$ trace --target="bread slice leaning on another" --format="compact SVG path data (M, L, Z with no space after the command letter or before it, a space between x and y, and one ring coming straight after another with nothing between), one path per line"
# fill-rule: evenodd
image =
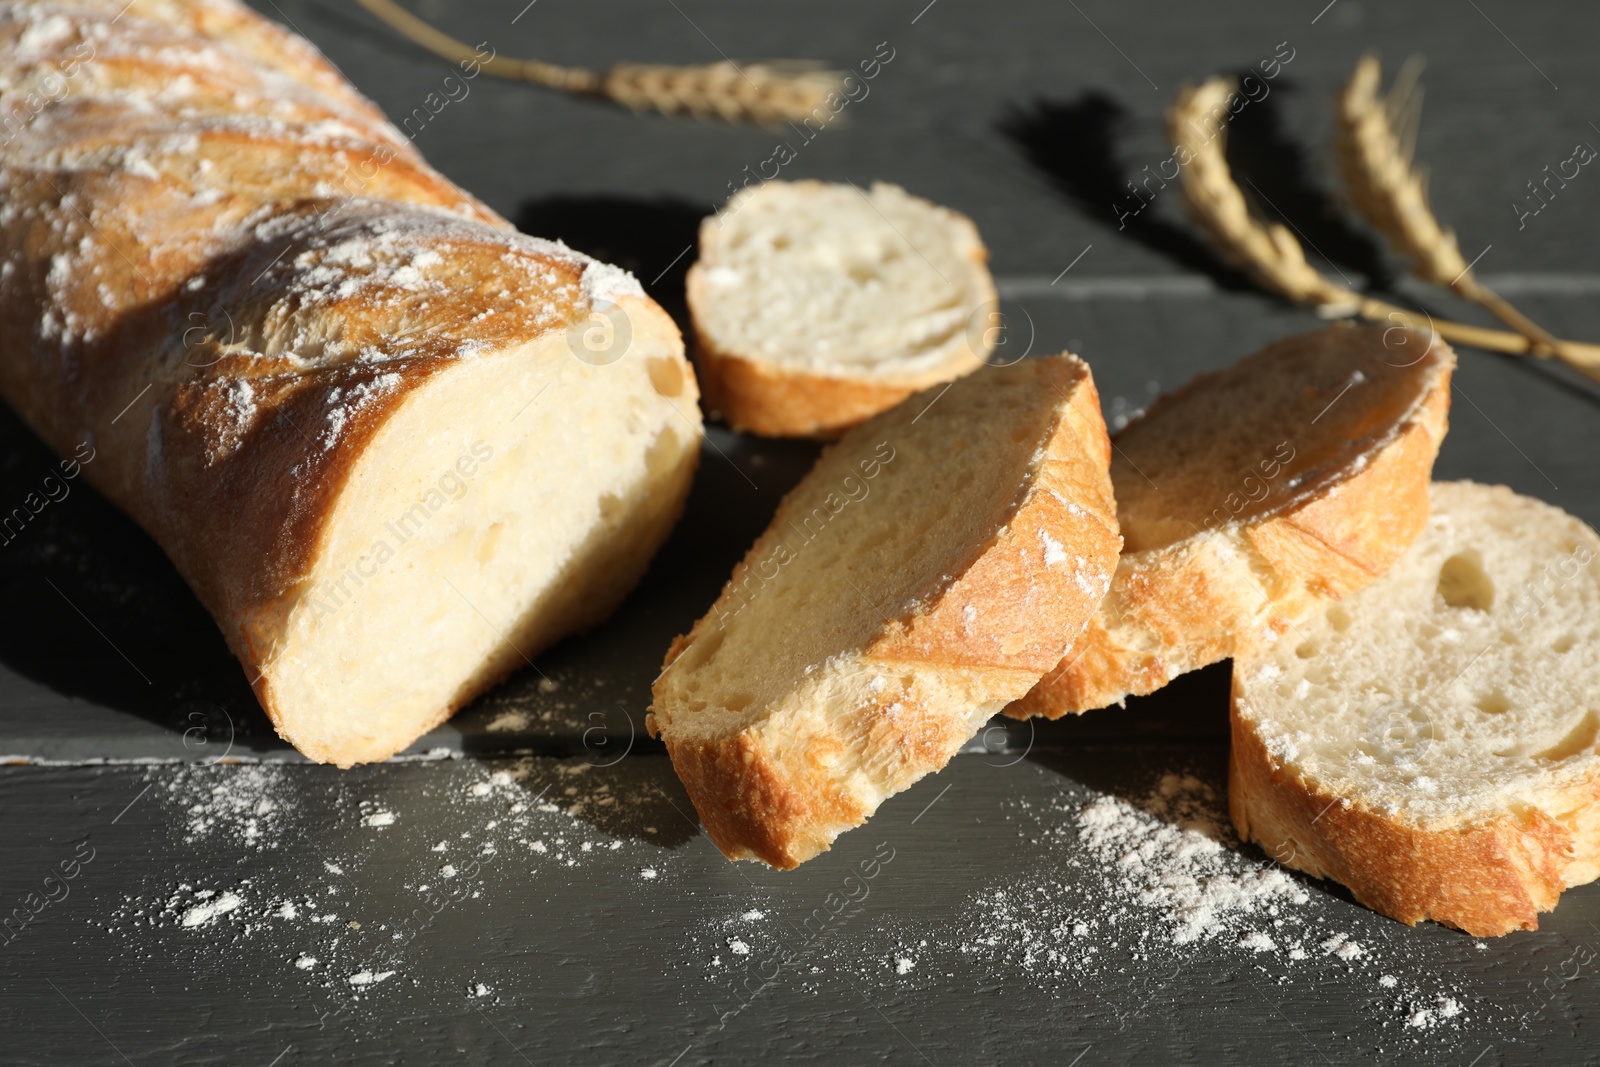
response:
M782 502L771 525L739 564L712 610L670 648L647 725L662 738L709 835L727 856L789 869L827 848L838 834L863 822L883 800L944 765L989 716L1030 688L1082 628L1109 585L1120 543L1107 469L1109 446L1088 366L1066 354L992 369L918 396L847 433Z
M687 277L687 298L694 325L696 357L708 406L737 429L770 436L833 436L926 387L968 374L982 366L999 334L995 287L986 266L988 253L970 219L882 182L865 191L847 183L772 181L743 190L700 226L700 257Z
M1460 482L1435 484L1429 529L1387 577L1303 624L1292 638L1235 658L1230 804L1238 832L1290 867L1345 883L1362 903L1409 925L1430 918L1481 937L1537 927L1537 912L1553 909L1562 890L1600 876L1600 565L1600 540L1592 529L1558 509L1499 487Z
M1319 605L1354 591L1385 572L1424 527L1432 465L1446 431L1453 353L1439 338L1396 328L1339 326L1278 341L1220 373L1206 374L1159 401L1115 438L1112 471L1125 546L1111 592L1062 662L1007 714L1053 718L1105 706L1157 690L1181 674L1228 658L1239 641L1281 634Z

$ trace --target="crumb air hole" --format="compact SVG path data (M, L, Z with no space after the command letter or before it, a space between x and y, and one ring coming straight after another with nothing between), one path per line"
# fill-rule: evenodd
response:
M1499 715L1511 710L1511 702L1501 690L1495 689L1481 696L1476 703L1476 707L1482 712L1489 715Z
M1488 611L1494 602L1494 585L1482 567L1481 557L1475 552L1463 552L1450 557L1441 567L1438 585L1438 593L1450 607Z

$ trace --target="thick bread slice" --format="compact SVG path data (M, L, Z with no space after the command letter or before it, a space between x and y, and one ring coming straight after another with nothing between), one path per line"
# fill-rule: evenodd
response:
M1074 356L1033 359L959 380L941 396L932 389L848 432L784 500L767 532L753 546L708 614L673 645L655 689L649 728L662 738L710 836L727 856L790 868L826 849L839 833L863 822L883 800L943 765L990 715L1028 689L1071 642L1108 587L1120 543L1107 470L1109 448L1089 368Z
M741 191L700 227L700 260L688 272L687 293L696 339L696 356L708 405L739 429L772 436L833 436L924 388L975 371L991 350L996 333L977 311L996 307L996 291L986 266L987 252L969 218L880 182L867 193L849 184L773 181Z
M603 619L640 574L673 522L693 474L701 433L696 387L675 324L626 274L553 243L525 236L437 173L312 47L232 0L75 0L71 3L0 3L0 394L36 432L151 534L213 615L279 733L311 758L343 765L389 757L551 641Z
M1325 601L1342 597L1385 572L1423 528L1431 468L1446 429L1453 354L1443 340L1395 328L1338 326L1277 342L1220 373L1204 375L1160 401L1116 437L1112 471L1125 547L1109 596L1059 666L1006 713L1051 717L1090 710L1160 689L1175 677L1231 656L1237 640L1281 632Z
M1243 649L1235 660L1230 804L1238 832L1293 868L1345 883L1362 903L1410 925L1429 917L1482 937L1537 927L1537 912L1553 908L1562 889L1600 876L1600 572L1600 540L1592 529L1556 508L1497 487L1461 482L1435 484L1428 530L1388 576L1302 624L1295 634L1271 647Z

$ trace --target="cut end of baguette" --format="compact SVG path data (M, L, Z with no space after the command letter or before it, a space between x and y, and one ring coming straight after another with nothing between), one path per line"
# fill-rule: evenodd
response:
M993 347L993 323L973 317L984 307L997 308L995 287L986 266L987 253L970 219L881 182L864 191L850 184L772 181L740 192L701 226L699 261L689 270L687 292L697 340L696 355L709 406L738 429L771 436L833 436L922 389L978 370Z
M1235 661L1230 799L1238 831L1290 867L1343 882L1366 905L1410 925L1429 917L1482 937L1537 927L1537 912L1552 909L1562 889L1600 876L1600 567L1600 542L1593 530L1558 509L1497 487L1463 483L1436 483L1428 530L1386 578L1312 617L1275 645L1242 651Z
M1221 372L1203 376L1159 401L1118 436L1112 471L1125 547L1110 594L1061 664L1006 713L1015 717L1075 714L1155 691L1182 674L1228 658L1239 641L1282 633L1308 612L1359 588L1385 572L1424 528L1432 466L1446 430L1454 352L1439 338L1396 328L1337 326L1277 342Z
M673 647L655 689L650 728L661 736L710 836L728 856L790 868L828 848L838 834L864 821L884 799L944 765L989 715L1027 690L1061 655L1105 593L1120 545L1107 471L1109 448L1088 366L1069 355L989 370L913 399L847 433L783 502L771 526L750 551L709 613Z
M388 758L557 639L601 622L635 583L678 514L697 460L700 435L694 388L674 326L653 304L628 299L633 338L623 357L604 366L579 358L559 330L529 343L458 362L407 393L360 452L335 503L310 572L291 594L255 615L243 639L256 658L257 691L281 734L310 758L346 766Z

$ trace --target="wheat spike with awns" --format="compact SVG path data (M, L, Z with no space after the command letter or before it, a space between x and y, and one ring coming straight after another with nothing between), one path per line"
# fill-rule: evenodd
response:
M1364 295L1329 278L1309 265L1299 241L1285 226L1260 219L1234 179L1225 154L1225 128L1206 132L1206 121L1227 112L1234 83L1219 77L1183 90L1168 112L1169 132L1181 160L1182 187L1189 212L1224 260L1244 271L1263 288L1328 317L1356 316L1435 332L1450 341L1501 353L1559 359L1600 383L1600 346L1556 339L1526 319L1475 280L1451 233L1442 227L1427 206L1423 186L1375 94L1376 66L1359 69L1343 99L1341 144L1352 199L1371 224L1410 259L1415 273L1486 307L1517 327L1517 332L1489 329L1438 318Z
M828 96L842 92L843 74L805 60L772 60L739 65L729 60L707 65L679 66L619 62L601 72L535 60L495 56L485 60L474 48L444 33L390 0L357 0L367 10L414 43L452 62L472 62L494 76L534 83L563 92L606 99L639 112L649 111L774 126L786 121L801 121L825 107Z

